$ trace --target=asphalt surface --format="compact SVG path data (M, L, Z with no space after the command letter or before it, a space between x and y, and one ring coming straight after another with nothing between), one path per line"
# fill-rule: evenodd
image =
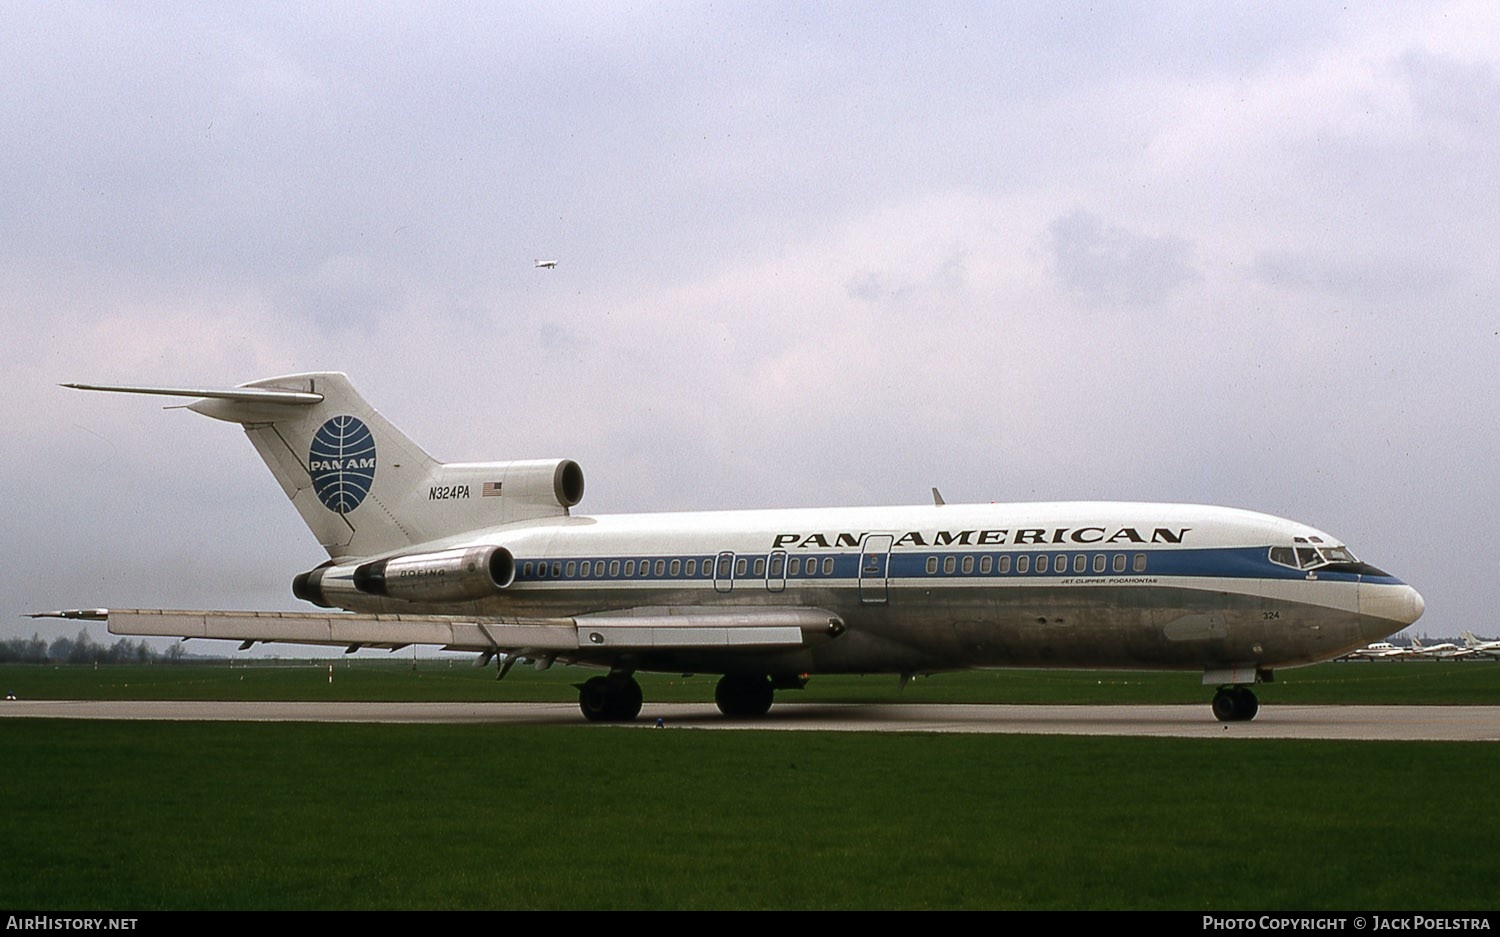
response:
M1500 706L1263 706L1252 723L1216 723L1206 705L1128 706L971 705L955 704L777 704L765 718L729 721L711 704L648 704L632 726L652 728L659 717L666 729L867 731L1122 736L1465 741L1500 741ZM258 702L151 701L15 701L0 701L0 717L144 720L403 723L457 723L509 725L587 725L572 703Z

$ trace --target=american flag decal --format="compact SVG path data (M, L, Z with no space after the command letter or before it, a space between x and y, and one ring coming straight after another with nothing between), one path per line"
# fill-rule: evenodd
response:
M501 496L502 482L485 482L482 486L481 497L496 497Z

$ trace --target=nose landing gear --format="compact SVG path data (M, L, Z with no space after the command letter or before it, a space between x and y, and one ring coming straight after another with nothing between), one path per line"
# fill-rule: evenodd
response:
M1211 706L1214 715L1220 722L1233 722L1248 721L1254 718L1258 711L1258 700L1254 692L1247 686L1226 686L1219 689L1213 698Z

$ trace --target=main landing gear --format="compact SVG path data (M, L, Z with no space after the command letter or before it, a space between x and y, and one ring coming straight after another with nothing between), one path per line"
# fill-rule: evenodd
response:
M586 719L592 722L629 722L639 716L643 703L643 695L639 683L629 673L612 673L607 676L595 676L576 686L579 691L579 708ZM784 675L774 677L767 675L727 674L718 681L715 691L715 701L722 714L731 718L753 718L765 715L771 707L776 689L799 689L807 683L804 676Z
M643 695L638 683L630 674L611 674L607 676L596 676L578 685L580 710L586 719L592 722L627 722L635 719L642 709Z
M1258 711L1258 701L1254 692L1248 686L1227 686L1219 688L1211 703L1213 715L1221 722L1231 722L1248 721L1254 718Z

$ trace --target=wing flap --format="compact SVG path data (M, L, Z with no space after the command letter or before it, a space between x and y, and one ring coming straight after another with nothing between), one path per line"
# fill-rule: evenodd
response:
M658 649L794 648L834 637L843 631L841 619L821 609L796 607L713 610L699 608L652 607L585 615L572 618L478 618L458 616L345 614L341 613L134 609L94 609L54 614L50 616L104 620L112 634L345 646L391 647L415 644L437 645L456 650L552 652L563 654Z
M713 609L694 607L644 607L624 611L590 614L576 618L581 647L642 648L669 648L798 647L822 637L832 637L842 631L842 623L837 617L821 609L800 607Z
M329 613L112 609L107 610L108 630L113 634L168 636L266 642L300 643L339 646L392 646L400 644L442 645L459 649L495 650L522 646L550 650L577 649L576 628L569 619L538 619L527 621L474 620L450 616L376 615Z

